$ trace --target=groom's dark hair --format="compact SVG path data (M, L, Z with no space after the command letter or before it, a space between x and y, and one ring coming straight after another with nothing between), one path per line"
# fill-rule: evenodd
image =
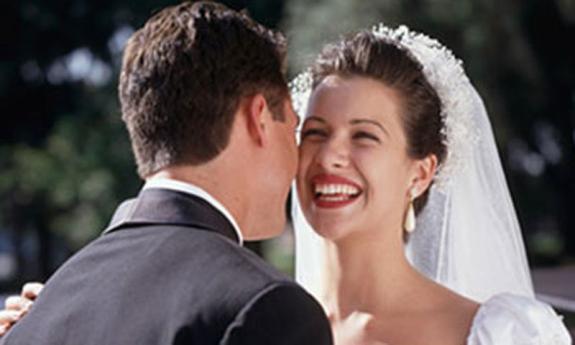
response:
M162 10L149 19L143 28L134 33L126 45L119 85L119 94L123 118L128 128L140 177L146 177L170 165L190 164L199 165L216 157L228 144L235 113L241 98L259 93L263 94L275 119L284 122L283 104L288 94L285 73L286 42L284 36L257 23L246 14L234 11L220 4L209 2L187 2Z

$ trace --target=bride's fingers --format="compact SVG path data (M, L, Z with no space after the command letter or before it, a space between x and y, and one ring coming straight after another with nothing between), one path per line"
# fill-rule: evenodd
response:
M29 282L31 283L27 283L23 286L21 296L22 296L30 300L35 300L40 293L43 288L44 285L42 283L34 282Z
M33 302L26 297L18 296L9 296L5 301L5 309L0 310L0 337L2 337L12 326L15 323L23 317L28 311ZM38 289L34 288L32 292L28 292L28 295L32 294L37 296Z
M20 319L22 315L19 311L11 310L6 310L6 309L0 311L0 336L4 335L10 328L12 325Z
M0 337L1 337L10 329L12 324L10 323L3 323L5 324L0 324Z
M30 307L32 304L32 300L29 299L25 297L19 296L11 296L6 299L5 304L5 309L10 310L23 311L27 311Z
M17 321L20 317L21 313L18 311L14 310L10 310L4 309L5 310L0 310L0 324L11 324Z

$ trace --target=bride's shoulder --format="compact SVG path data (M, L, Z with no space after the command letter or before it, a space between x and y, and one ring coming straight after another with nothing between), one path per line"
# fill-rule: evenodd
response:
M532 298L509 294L499 294L489 299L481 305L473 321L468 340L468 345L511 344L541 344L566 345L571 344L570 336L562 321L562 317L556 314L554 310L548 305Z

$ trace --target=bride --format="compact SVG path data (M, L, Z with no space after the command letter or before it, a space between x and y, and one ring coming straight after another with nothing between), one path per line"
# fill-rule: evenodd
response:
M318 298L330 318L337 345L388 344L470 344L571 344L569 333L551 307L535 300L519 227L502 170L486 111L481 99L467 78L460 62L439 42L401 27L393 30L381 25L326 47L308 72L302 73L292 84L294 106L306 117L301 130L297 196L294 200L293 219L297 237L296 250L296 279ZM24 313L42 285L27 285L24 298L11 298L0 317L6 329Z
M300 162L293 216L297 239L296 252L296 273L298 281L318 298L331 320L337 344L570 344L570 337L561 320L549 306L535 300L519 227L502 170L485 107L457 59L437 41L402 27L391 29L381 25L325 47L309 71L298 76L291 86L296 110L306 114L300 137Z

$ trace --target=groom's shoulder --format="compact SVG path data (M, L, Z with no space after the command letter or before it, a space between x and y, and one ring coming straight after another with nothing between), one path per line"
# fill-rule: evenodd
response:
M276 269L257 255L251 250L216 232L199 228L163 225L140 228L135 231L128 230L120 231L101 237L109 237L99 245L109 250L112 243L116 243L126 249L126 255L137 256L140 251L155 258L144 264L147 271L154 266L159 270L168 269L173 272L177 272L177 283L184 281L188 283L196 284L209 282L214 287L236 287L233 291L260 290L271 284L282 284L295 285L292 279Z
M221 236L211 233L204 233L197 235L203 238L194 254L191 254L195 259L206 258L206 269L210 268L218 272L227 274L237 284L243 283L246 287L250 286L255 289L261 289L271 284L280 284L296 285L291 278L278 270L263 259L250 249Z
M215 324L226 324L221 344L289 344L302 343L331 344L331 336L329 324L321 306L314 298L292 279L269 264L249 249L216 234L207 232L196 234L196 244L189 243L184 245L185 232L175 235L178 244L193 250L188 252L190 261L181 267L186 272L178 276L181 280L187 282L186 287L194 286L195 293L181 299L182 304L188 303L202 310L205 318L211 320L219 320ZM198 272L198 265L189 263L196 261L200 263Z
M217 241L222 253L229 259L225 266L232 269L223 275L224 285L228 288L224 299L220 294L215 303L219 312L235 304L229 311L233 311L233 321L229 323L222 339L221 344L293 344L332 344L330 326L320 304L305 290L301 286L248 249L227 241Z

